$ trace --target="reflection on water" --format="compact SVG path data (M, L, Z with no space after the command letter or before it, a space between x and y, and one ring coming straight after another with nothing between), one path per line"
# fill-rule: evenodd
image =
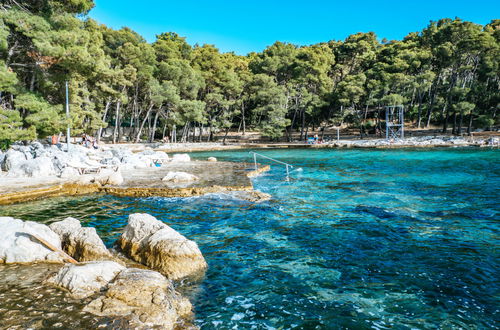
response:
M196 308L197 323L203 328L271 328L275 327L292 328L495 328L498 320L498 235L500 167L498 150L447 149L436 150L264 150L265 155L296 165L291 182L285 182L284 168L273 166L270 172L254 180L255 187L273 196L272 200L257 205L219 195L192 198L149 198L139 199L96 196L54 199L0 208L0 214L48 223L69 216L77 217L87 225L96 227L110 247L125 224L130 213L145 212L152 214L198 243L210 266L203 283L180 283L180 290L189 295ZM250 157L246 151L192 154L201 159L210 155L222 160L249 161Z

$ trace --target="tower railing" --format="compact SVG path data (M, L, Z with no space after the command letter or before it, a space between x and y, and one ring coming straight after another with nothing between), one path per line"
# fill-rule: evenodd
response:
M261 154L253 151L248 152L251 154L253 154L254 162L254 167L256 171L258 169L257 156L267 159L280 164L285 165L286 171L286 181L289 181L289 168L293 169L293 166L289 164L275 159Z

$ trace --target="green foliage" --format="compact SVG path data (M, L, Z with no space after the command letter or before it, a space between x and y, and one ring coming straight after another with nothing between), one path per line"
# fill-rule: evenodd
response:
M0 3L0 140L8 142L46 136L61 131L68 124L63 111L65 81L69 81L71 117L69 123L75 133L99 134L104 127L112 125L114 141L124 137L134 141L146 136L150 141L162 133L173 138L209 140L214 133L240 128L258 129L264 136L276 139L298 130L305 139L305 131L309 126L344 125L371 130L384 125L380 110L387 105L404 105L407 117L418 125L441 124L472 123L480 128L494 126L500 97L500 20L495 20L484 26L456 19L444 19L431 23L419 33L411 33L402 40L379 42L375 33L357 33L341 41L331 41L303 47L288 43L276 42L261 52L240 56L230 53L222 53L212 45L189 45L185 38L173 32L160 33L152 44L129 28L111 29L83 16L94 6L93 0L27 0L23 2L7 0Z

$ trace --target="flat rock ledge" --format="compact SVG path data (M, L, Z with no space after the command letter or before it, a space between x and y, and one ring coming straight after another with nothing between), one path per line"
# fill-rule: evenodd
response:
M196 243L186 238L167 225L148 214L141 214L137 213L129 216L127 225L118 242L119 246L126 255L132 259L158 271L170 279L175 280L198 274L207 268L207 264L200 251Z

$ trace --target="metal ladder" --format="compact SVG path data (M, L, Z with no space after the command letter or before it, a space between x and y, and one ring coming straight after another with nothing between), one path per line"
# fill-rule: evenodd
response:
M287 163L271 158L261 154L257 153L253 151L248 152L251 154L253 154L254 162L254 167L256 171L258 168L257 160L257 156L273 161L280 164L285 165L286 169L286 181L289 181L289 168L293 168L293 166Z

